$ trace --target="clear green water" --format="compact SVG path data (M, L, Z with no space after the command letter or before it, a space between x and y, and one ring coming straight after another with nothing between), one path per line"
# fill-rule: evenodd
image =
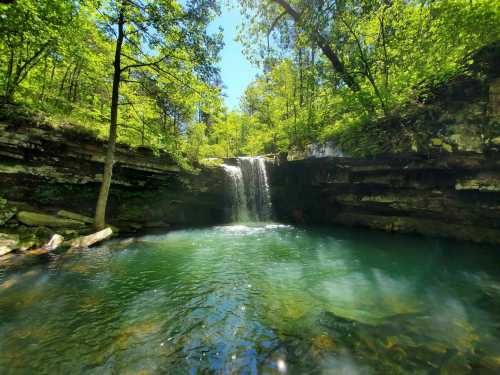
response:
M0 267L0 374L274 374L379 374L420 373L425 374L500 373L500 253L494 249L409 236L397 236L359 230L297 228L272 224L232 226L178 231L138 238L134 243L113 242L101 247L39 263Z

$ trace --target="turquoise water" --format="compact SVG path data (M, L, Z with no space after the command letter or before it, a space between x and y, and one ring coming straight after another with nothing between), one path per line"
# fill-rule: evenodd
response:
M240 225L178 231L107 243L101 247L21 264L12 261L0 267L0 374L409 374L433 374L500 373L500 253L490 248L411 236L399 236L361 230L300 228L272 224Z

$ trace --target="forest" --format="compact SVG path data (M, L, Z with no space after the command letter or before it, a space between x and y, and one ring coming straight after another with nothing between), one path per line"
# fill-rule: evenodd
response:
M208 27L222 9L216 0L193 0L185 2L124 0L96 1L59 0L53 1L20 0L0 7L0 32L4 37L0 43L2 103L0 118L19 122L21 117L107 141L107 152L102 184L96 210L97 228L105 228L104 218L111 184L116 143L166 152L186 171L212 158L285 153L301 153L311 144L332 142L347 155L363 156L423 150L437 130L435 126L407 120L427 110L422 108L433 96L434 89L456 78L470 75L476 52L494 45L500 34L500 10L496 0L448 0L444 1L412 0L295 1L275 0L270 2L240 0L238 5L245 18L238 35L248 59L261 68L261 72L245 90L238 110L229 110L224 103L224 88L218 65L220 52L223 47L223 29L211 34ZM487 129L481 132L481 138L489 142L488 134L497 134ZM493 121L486 128L496 129L500 125Z
M0 2L0 375L301 374L372 375L439 374L500 374L500 0L5 0Z
M3 102L17 106L2 106L2 117L19 116L45 121L56 127L68 128L103 139L108 139L111 121L117 124L118 143L166 151L186 167L204 158L300 151L309 144L334 140L344 151L361 156L398 150L398 138L411 138L412 129L396 132L385 125L383 119L403 119L418 110L431 95L433 89L457 76L467 75L476 51L497 41L500 34L500 9L496 0L348 0L238 1L246 22L240 28L239 38L245 47L245 55L262 70L244 93L238 110L230 110L225 106L218 65L223 30L210 34L206 29L221 10L216 0L169 1L133 1L19 0L10 5L0 4L1 61L0 80ZM120 89L113 100L113 84ZM117 108L114 121L111 107Z

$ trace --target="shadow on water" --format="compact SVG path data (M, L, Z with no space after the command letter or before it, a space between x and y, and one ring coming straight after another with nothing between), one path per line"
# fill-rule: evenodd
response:
M500 373L500 254L491 247L412 236L394 235L357 229L295 227L273 223L259 223L184 230L148 235L129 241L117 241L56 261L0 266L0 374L44 374L67 373L104 374L210 373L225 374L333 373L337 374Z

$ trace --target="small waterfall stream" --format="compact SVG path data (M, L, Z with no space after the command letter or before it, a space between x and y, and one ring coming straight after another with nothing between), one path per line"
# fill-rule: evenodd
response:
M227 174L231 184L230 188L231 210L231 219L236 222L255 221L266 221L271 219L271 202L270 193L265 161L262 157L237 157L237 165L222 164Z

